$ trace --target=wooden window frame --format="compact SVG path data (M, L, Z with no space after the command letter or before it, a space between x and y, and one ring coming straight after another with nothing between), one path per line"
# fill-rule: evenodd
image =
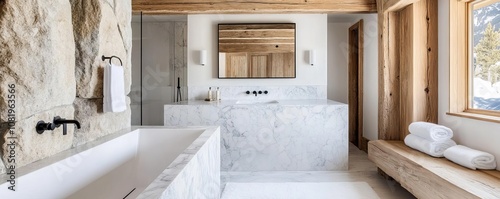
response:
M470 0L450 0L450 65L449 67L450 71L449 76L450 80L449 105L449 112L446 114L480 120L500 123L500 111L494 111L470 108L471 106L472 93L470 92L472 88L471 75L471 62L469 55L472 50L472 44L469 38L472 29L470 23L470 17L469 15L472 11L472 3L476 2L476 5L486 1ZM488 3L482 6L490 5Z

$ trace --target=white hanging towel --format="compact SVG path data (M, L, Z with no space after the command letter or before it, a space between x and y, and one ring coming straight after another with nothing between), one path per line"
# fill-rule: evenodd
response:
M452 138L453 136L453 131L449 128L445 126L439 125L433 123L423 122L412 122L409 126L408 128L411 134L414 134L430 141L444 141Z
M415 135L411 134L410 134L405 137L404 142L406 145L412 148L432 156L437 157L443 157L443 155L444 151L450 147L455 146L456 144L453 140L449 139L444 141L430 141Z
M125 91L124 84L125 86L124 79L124 71L122 66L117 66L113 64L106 64L104 71L104 79L103 92L104 96L103 103L103 112L122 112L127 109Z
M461 145L457 145L449 148L444 152L444 156L449 160L463 166L474 170L479 169L496 169L496 162L495 157L491 154L481 151L469 148L465 146Z

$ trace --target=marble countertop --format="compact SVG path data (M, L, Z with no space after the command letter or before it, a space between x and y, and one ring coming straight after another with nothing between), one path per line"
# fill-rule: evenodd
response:
M168 104L165 105L205 105L220 106L243 105L253 105L251 106L260 105L269 105L273 106L280 105L278 106L301 105L338 105L342 106L343 105L347 106L347 104L331 100L325 99L313 99L311 100L228 100L212 101L194 100L184 101Z

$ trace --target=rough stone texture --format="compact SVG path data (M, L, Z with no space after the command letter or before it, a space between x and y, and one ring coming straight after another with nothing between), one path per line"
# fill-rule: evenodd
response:
M115 0L115 7L114 5L115 16L118 18L119 28L121 32L121 37L123 41L127 55L126 60L124 64L126 64L125 71L126 75L128 75L129 80L126 80L126 91L125 89L126 94L129 94L131 90L132 76L131 77L132 63L132 28L131 24L132 14L131 0Z
M74 103L75 109L75 118L82 122L82 128L75 134L75 138L73 142L73 146L77 146L96 139L101 137L112 133L124 128L130 127L131 121L130 100L131 99L127 98L127 110L123 112L117 113L103 113L103 99L88 99L76 98Z
M38 121L43 120L46 122L52 121L54 116L59 116L63 118L69 119L73 118L74 110L73 105L68 105L59 107L40 113L34 115L25 119L16 121L14 133L18 139L14 139L17 143L15 150L15 154L16 168L53 155L60 152L71 148L74 136L74 131L75 127L70 123L67 127L67 135L63 135L63 130L62 126L52 131L46 131L42 134L38 134L35 130L35 127ZM6 132L10 131L5 126L0 129L2 136L0 139L0 143L4 149L8 148L7 144L12 140L7 137L12 137ZM7 161L8 155L7 150L5 150L2 155L3 162L7 165Z
M16 120L22 120L36 113L42 112L58 106L72 104L75 97L75 57L74 53L75 49L71 17L70 2L63 0L39 1L35 0L10 0L0 2L0 123L6 121L7 117L8 84L15 84L15 90Z
M102 98L103 82L103 68L106 63L101 60L101 55L110 56L114 55L120 57L123 63L125 71L125 79L126 93L130 93L131 75L130 52L127 51L127 46L131 41L131 37L127 35L132 26L121 24L130 21L130 16L126 17L122 12L130 12L130 7L124 9L126 10L115 11L119 5L130 3L130 0L124 2L118 1L88 0L89 1L72 0L71 5L73 16L74 35L76 43L76 91L78 97L90 99L95 98ZM114 59L112 63L119 64L118 60ZM120 20L115 16L115 12L119 14ZM123 25L123 31L121 30Z
M132 13L130 10L132 9L131 6L132 5L130 0L115 0L114 3L114 12L116 17L118 21L118 25L120 29L125 48L128 51L130 51L132 47L132 34L131 21Z
M122 59L125 69L126 92L130 92L131 72L131 0L125 0L54 0L48 1L26 0L0 0L0 144L4 148L0 152L0 173L5 173L8 137L7 121L8 113L8 84L15 84L15 132L17 136L16 157L16 167L20 167L70 148L74 145L79 145L124 128L130 126L130 107L124 113L102 113L102 83L104 62L100 60L102 55L110 56L115 55ZM38 120L52 121L53 117L58 115L64 118L80 120L83 129L78 129L75 135L73 125L69 125L67 135L62 136L62 128L40 134L36 134L35 127ZM75 100L75 96L82 97ZM120 63L114 59L115 64Z
M6 167L3 162L3 160L1 160L0 163L0 174L2 174L6 172Z

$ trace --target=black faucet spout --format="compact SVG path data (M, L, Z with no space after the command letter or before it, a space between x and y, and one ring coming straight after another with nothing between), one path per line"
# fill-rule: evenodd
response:
M64 125L65 124L74 124L79 130L81 127L81 126L79 122L80 121L74 120L68 120L60 118L56 119L54 119L54 125L55 123L57 127L58 126L62 124Z
M58 116L56 118L55 116L53 122L58 128L62 123L63 127L63 135L66 135L67 133L67 124L69 123L71 124L75 124L78 129L80 129L80 123L78 121L74 120L67 120Z
M38 134L42 134L45 130L53 130L63 125L63 135L66 135L67 133L67 124L74 124L79 130L81 127L80 122L76 120L67 120L58 116L57 116L53 118L53 122L51 123L49 122L39 121L36 126L36 130Z

